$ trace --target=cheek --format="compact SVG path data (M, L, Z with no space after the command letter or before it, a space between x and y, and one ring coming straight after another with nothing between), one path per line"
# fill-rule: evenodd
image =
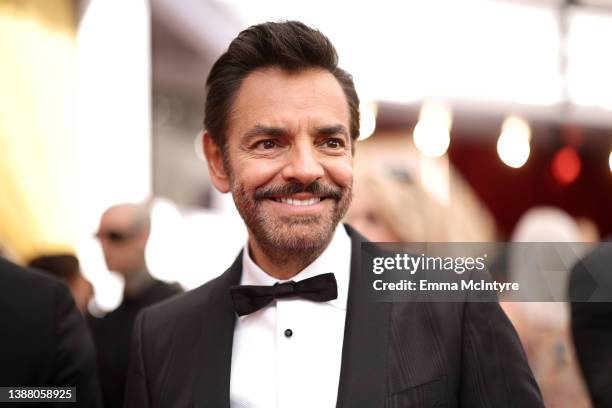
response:
M114 251L113 252L113 247L107 243L103 243L102 245L102 249L105 254L110 254L112 255Z
M234 170L234 182L245 187L248 190L252 190L268 183L278 175L282 169L282 165L278 161L261 159L257 160L253 159L245 159L232 166Z
M323 165L327 174L334 183L340 186L344 187L348 187L352 185L353 179L353 165L352 158L338 158L326 161Z

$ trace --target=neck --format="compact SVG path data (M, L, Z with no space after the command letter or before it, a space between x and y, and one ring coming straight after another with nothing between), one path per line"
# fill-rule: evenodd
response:
M276 279L283 280L289 280L309 265L320 256L330 243L332 238L323 246L316 250L306 253L302 251L295 253L288 251L266 251L249 235L248 245L249 247L249 253L253 261L266 273Z
M147 288L153 283L153 279L151 275L150 275L146 266L144 266L137 271L133 273L126 275L125 280L124 295L129 295L133 296L143 291Z

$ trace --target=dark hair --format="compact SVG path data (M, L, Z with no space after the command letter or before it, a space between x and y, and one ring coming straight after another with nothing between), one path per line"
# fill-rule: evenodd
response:
M335 49L327 37L320 32L297 21L286 21L281 23L269 22L252 26L240 33L231 43L228 49L214 64L206 82L207 94L205 106L204 126L215 142L225 151L226 132L228 127L227 120L237 93L245 77L257 69L268 67L278 67L290 72L297 72L311 68L321 68L330 72L338 81L343 90L347 100L350 114L350 135L354 141L359 135L359 101L351 75L337 66L338 57Z
M58 254L56 255L45 255L32 259L28 264L29 267L34 268L49 273L67 281L70 281L78 277L80 273L79 261L73 254Z

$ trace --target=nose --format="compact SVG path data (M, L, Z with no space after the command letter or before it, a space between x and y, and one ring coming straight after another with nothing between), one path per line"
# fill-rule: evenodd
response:
M314 147L310 140L294 144L288 156L288 161L282 171L283 178L288 181L295 181L304 185L308 185L316 180L320 179L324 174L324 170L318 158L315 145Z

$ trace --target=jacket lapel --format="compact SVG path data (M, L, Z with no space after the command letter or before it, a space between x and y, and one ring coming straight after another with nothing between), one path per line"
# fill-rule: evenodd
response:
M202 320L200 337L197 348L195 351L196 373L194 381L194 407L229 407L230 385L230 377L234 330L236 318L229 290L230 286L239 284L242 271L242 251L228 270L214 281L208 300L204 305L202 312Z
M352 240L351 257L351 268L341 367L337 404L338 408L361 406L370 408L383 407L385 402L386 392L386 370L390 321L391 303L375 302L368 301L366 295L368 280L361 271L361 244L366 239L349 226L345 225L346 229Z

